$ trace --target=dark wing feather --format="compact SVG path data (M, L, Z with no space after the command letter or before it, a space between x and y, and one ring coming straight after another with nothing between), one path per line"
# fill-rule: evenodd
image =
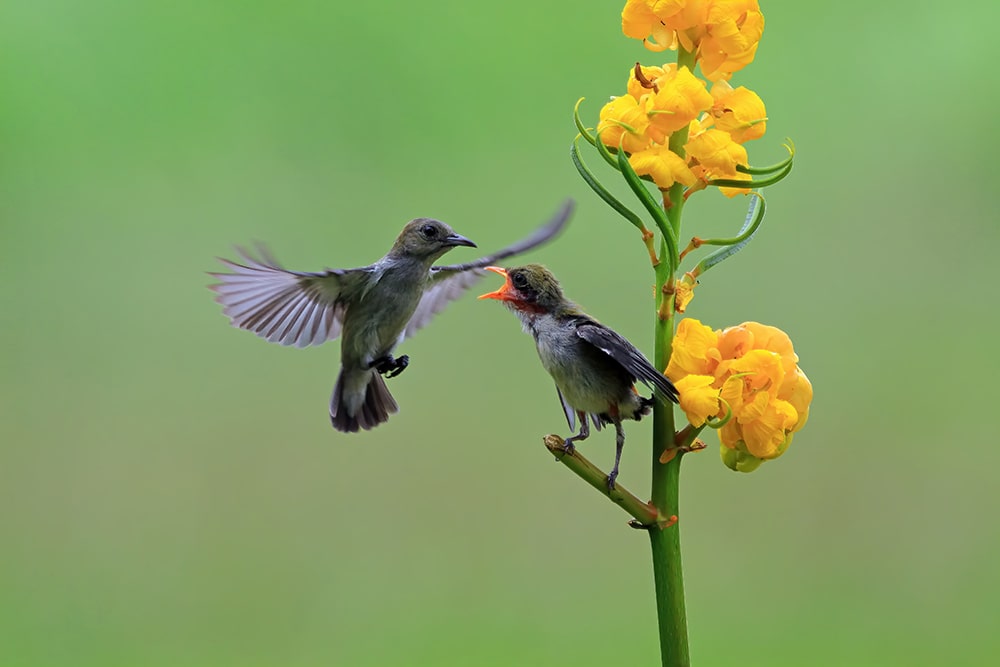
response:
M437 266L431 268L431 283L425 291L403 334L403 338L408 338L430 321L434 315L442 311L452 300L456 299L487 273L482 269L506 258L529 250L548 241L561 231L566 224L574 207L573 200L567 200L555 216L529 236L494 253L465 264Z
M492 265L508 257L525 252L550 240L564 228L575 206L573 199L567 199L557 213L544 225L540 227L531 235L494 253L465 264L431 267L432 274L440 274L467 271Z
M557 392L566 417L569 428L573 432L576 428L576 412L567 402L563 396L558 386L557 387Z
M240 248L236 248L244 263L220 259L232 273L210 273L221 282L210 286L217 294L216 298L234 326L248 330L271 342L302 347L319 344L337 338L340 333L346 305L342 299L345 283L361 276L369 269L332 270L316 273L296 272L285 270L265 247L258 246L259 259Z
M677 392L670 380L657 370L631 343L618 333L596 322L587 322L579 325L576 330L578 336L606 353L637 379L650 387L663 398L677 403Z

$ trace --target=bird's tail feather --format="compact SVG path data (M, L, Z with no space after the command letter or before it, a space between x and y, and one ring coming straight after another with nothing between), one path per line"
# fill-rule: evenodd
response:
M356 432L360 429L369 430L388 420L390 414L398 413L398 406L388 389L381 375L375 372L366 372L367 384L359 383L357 374L346 375L342 368L330 401L330 416L333 427L342 432Z

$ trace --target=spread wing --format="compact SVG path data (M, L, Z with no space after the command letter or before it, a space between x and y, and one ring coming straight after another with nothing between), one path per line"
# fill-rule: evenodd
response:
M505 258L525 252L548 241L558 234L565 226L576 205L572 199L567 199L556 214L545 224L537 229L533 234L502 249L492 254L464 264L431 267L432 275L445 275L456 272L461 272L493 265Z
M653 389L660 397L677 403L677 392L671 381L661 373L628 341L616 332L595 322L579 324L576 331L579 337L603 351L637 379Z
M476 283L487 272L482 269L472 269L449 274L434 273L432 268L432 281L421 297L416 309L408 322L402 338L408 338L430 321L434 315L442 311L449 303L462 295L465 291Z
M345 289L357 283L369 269L329 270L317 273L297 272L285 270L264 246L258 246L259 259L240 248L236 248L244 263L220 259L232 273L210 273L221 282L210 286L217 294L216 300L221 304L232 325L250 331L271 342L300 347L319 344L339 337L346 305L342 298Z
M440 312L452 301L460 296L487 273L482 268L495 264L505 258L525 252L550 240L564 228L574 208L574 203L572 199L565 201L557 213L546 223L529 236L514 243L494 253L465 264L437 266L431 268L431 283L425 291L404 332L403 338L409 338L418 330L427 324L434 315Z

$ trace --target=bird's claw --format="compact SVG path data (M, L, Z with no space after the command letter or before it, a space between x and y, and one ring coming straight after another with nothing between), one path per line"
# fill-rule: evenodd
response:
M607 483L608 491L610 492L615 490L616 486L615 482L618 475L618 470L614 470L607 476Z
M403 355L395 359L392 355L387 355L373 361L369 366L387 378L392 378L398 375L407 368L409 361L408 355Z
M395 359L395 366L390 372L386 374L386 378L393 378L400 374L408 367L409 359L408 355L403 355Z
M572 439L568 438L563 441L562 451L567 455L573 455L577 449L573 443Z

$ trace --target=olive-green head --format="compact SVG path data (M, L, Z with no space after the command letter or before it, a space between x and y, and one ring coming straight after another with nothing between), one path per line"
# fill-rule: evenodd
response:
M536 264L527 265L505 269L498 267L486 267L486 269L505 276L506 282L500 289L478 297L495 299L505 302L515 309L527 312L559 314L571 307L554 275L544 266Z
M443 222L428 218L418 218L407 223L397 238L389 254L390 257L400 258L407 257L433 261L439 258L452 248L458 246L476 247L475 243L454 231L450 226Z

